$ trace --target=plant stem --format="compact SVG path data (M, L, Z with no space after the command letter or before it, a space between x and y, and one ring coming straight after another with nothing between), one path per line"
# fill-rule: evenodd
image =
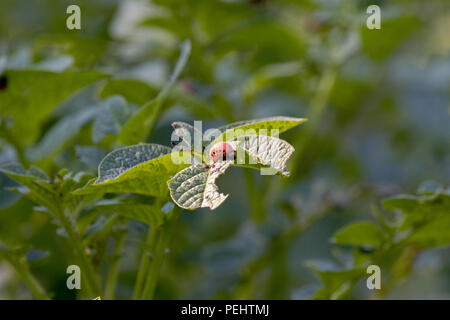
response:
M315 131L319 124L327 105L328 99L336 79L338 71L338 67L332 63L325 71L319 81L318 87L311 101L309 120L306 124L309 130L299 133L299 135L295 147L296 151L293 163L295 163L295 167L293 169L301 168L301 162L302 158L305 154L304 151L311 136ZM294 175L297 172L293 172Z
M143 251L140 264L136 281L134 290L133 299L136 300L140 298L141 296L144 284L145 275L149 265L149 258L147 254L146 250L153 247L156 235L156 231L153 226L149 226L149 230Z
M252 218L255 223L260 223L264 221L266 217L266 211L264 207L264 202L262 199L262 193L255 183L255 178L252 170L243 169L243 174L245 181L247 189L250 209Z
M49 300L50 298L45 291L45 290L38 281L31 273L27 265L21 262L17 259L13 257L7 260L12 264L14 268L21 278L31 291L34 296L38 299L43 300Z
M91 264L84 251L83 245L79 235L71 221L65 214L59 205L57 210L54 215L59 219L63 228L66 232L70 240L74 250L76 256L81 266L82 274L82 279L85 279L84 283L86 284L87 292L92 296L96 297L101 296L101 289L98 280L95 275L94 270Z
M110 265L109 271L106 282L105 293L105 298L110 300L114 299L115 293L119 272L119 267L120 255L123 249L125 237L125 233L123 232L117 236L114 253L113 256L113 260Z
M169 246L172 234L177 221L181 211L180 207L176 207L170 212L165 224L160 228L159 233L155 245L153 258L148 271L148 275L142 295L142 299L153 299L157 283L159 278L160 272L164 262L166 254L166 250Z

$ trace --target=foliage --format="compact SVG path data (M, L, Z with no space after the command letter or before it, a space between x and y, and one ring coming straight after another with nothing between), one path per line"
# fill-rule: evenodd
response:
M353 223L337 231L332 239L335 244L353 246L353 263L351 267L345 270L330 271L326 270L318 270L319 275L325 287L317 291L315 297L320 299L339 298L345 297L356 283L367 276L365 267L369 265L378 265L384 270L390 270L389 274L385 276L381 291L378 295L383 295L386 290L409 274L413 260L422 251L428 248L450 245L449 231L450 205L450 190L434 185L435 189L419 188L418 195L400 195L382 201L384 209L394 211L397 215L392 214L388 217L376 211L378 224L369 221Z
M82 30L66 30L68 0L5 0L0 5L0 298L75 299L121 299L184 298L207 299L285 299L448 298L449 258L449 116L449 38L447 34L450 9L447 1L382 1L206 0L90 1L82 5ZM236 152L236 159L212 162L208 152L219 141L227 141ZM82 290L67 290L67 265L78 264L82 270ZM367 265L380 265L382 276L381 291L366 288ZM381 6L381 30L370 30L366 27L367 5ZM189 160L179 164L173 158Z

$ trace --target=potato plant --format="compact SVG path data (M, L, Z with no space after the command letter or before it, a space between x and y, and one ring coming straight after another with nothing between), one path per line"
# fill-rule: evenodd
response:
M81 29L67 29L64 18L70 1L7 1L0 2L0 299L333 299L448 298L450 226L448 80L448 18L446 1L381 2L381 29L366 28L366 1L229 1L211 0L89 1L88 8L81 8ZM74 284L71 272L80 268L80 287ZM371 270L378 270L380 278L371 284Z

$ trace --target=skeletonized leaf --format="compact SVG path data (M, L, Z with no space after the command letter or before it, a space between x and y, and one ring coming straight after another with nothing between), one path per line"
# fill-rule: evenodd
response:
M289 176L289 172L286 166L286 162L294 151L294 147L285 141L276 137L256 135L249 136L243 136L238 139L240 140L230 143L234 146L237 153L237 164L244 162L244 164L252 166L254 164L258 170L265 166L270 168L266 168L263 170L270 170L265 173L268 174L274 174L279 173L285 176ZM248 155L248 158L244 156Z
M171 197L177 205L185 209L209 208L214 209L218 207L228 196L218 192L218 188L214 181L225 172L228 167L232 164L232 161L220 161L213 164L209 169L200 164L191 166L181 171L168 181L169 188Z

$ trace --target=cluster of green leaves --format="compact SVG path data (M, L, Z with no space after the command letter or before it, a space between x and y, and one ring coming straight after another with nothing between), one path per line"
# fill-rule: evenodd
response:
M412 126L409 120L418 115L413 104L428 94L436 98L443 79L430 77L430 66L446 70L447 63L434 57L448 53L448 15L445 0L429 2L425 11L420 0L388 2L378 1L383 13L382 30L368 30L365 25L367 1L283 1L152 0L151 10L139 10L119 1L91 1L82 8L82 30L67 32L64 13L71 0L0 0L0 163L21 162L28 171L19 166L7 167L0 175L0 238L3 242L1 260L10 262L36 297L74 298L74 293L61 285L67 280L64 268L74 260L84 262L83 270L94 275L78 297L152 298L172 231L177 240L161 277L156 296L167 298L291 298L293 290L311 281L298 262L311 254L328 256L324 239L343 223L333 218L336 210L343 219L359 219L388 182L404 190L424 179L446 180L445 156L448 145L441 132L434 136L434 129L449 127L429 121L440 117L419 116L420 121ZM379 238L391 239L381 220L373 228L372 223L357 224L344 246L354 246L360 254L351 268L339 272L321 270L325 288L316 297L343 298L361 277L365 264L378 259L368 253L379 250ZM208 162L208 150L215 138L226 138L255 164L217 163L211 171L200 163ZM285 137L292 145L271 137L239 137L240 129L288 129L304 121L298 118L274 117L241 123L236 120L266 117L276 114L310 118L302 130L288 131ZM220 128L223 134L203 142L204 154L182 137L199 135L188 122L201 118L208 125L232 124ZM172 164L169 146L170 122L181 119L186 122L173 122L174 133L191 152L177 151L193 158L192 164ZM243 166L287 176L286 163L293 149L289 179L259 175L257 170L233 169L221 178L221 189L234 195L218 208L226 196L219 193L214 179L231 166ZM180 210L169 203L174 202L191 209L204 205L217 210L217 215L183 215L181 223L174 225ZM281 157L251 148L262 140L285 151ZM52 252L46 260L29 261L38 249ZM407 265L414 247L399 256L394 249L391 255ZM302 242L301 234L314 227L313 241ZM384 263L388 273L400 273L394 263ZM138 23L125 21L136 12L144 16ZM135 263L136 251L143 254L137 272ZM133 263L119 272L118 261ZM5 293L7 297L19 297L19 290ZM393 243L406 234L399 229ZM147 239L143 236L142 222L149 231ZM414 71L418 56L423 65ZM447 93L436 100L446 102ZM183 192L195 186L197 192ZM355 191L367 188L369 194ZM69 237L76 241L57 241ZM210 261L204 257L216 253ZM408 64L406 74L401 64Z
M370 265L377 265L381 268L382 280L381 288L378 294L382 296L386 292L409 274L413 262L417 255L425 249L450 245L450 189L446 189L435 183L428 182L419 187L416 195L400 195L383 200L383 207L387 212L376 211L377 223L369 221L356 222L337 231L331 241L337 245L353 247L353 262L351 267L341 270L327 270L314 266L324 287L316 291L315 298L320 299L339 299L347 297L358 281L367 277L366 268Z
M132 146L124 147L113 151L102 160L98 169L99 177L89 182L86 186L75 191L76 195L102 194L116 192L124 192L140 194L163 198L168 195L167 182L173 200L181 207L188 209L194 209L202 207L216 208L226 198L217 192L217 187L214 182L218 175L222 174L229 165L237 163L238 158L233 161L222 161L206 167L201 154L200 163L190 166L192 156L196 151L189 145L174 151L168 147L156 144L140 144ZM265 167L274 169L285 175L287 171L285 164L294 149L286 142L277 138L268 136L246 135L246 130L255 130L279 128L281 132L302 123L304 119L276 117L242 122L225 126L217 129L224 134L208 145L215 144L220 138L235 144L236 151L243 150L254 160L253 165L245 165L258 169ZM193 133L195 128L186 123L177 123L175 133L181 139L187 140L187 136L180 136L179 127L187 128ZM235 142L236 138L243 139Z
M101 259L105 252L99 249L92 259L86 257L84 249L87 244L92 245L95 234L101 234L104 242L106 235L111 234L118 218L130 218L149 224L154 229L161 227L165 220L164 214L158 206L125 199L116 199L109 201L99 201L105 194L120 193L152 196L161 202L168 198L168 189L173 200L181 207L191 209L202 207L216 208L226 197L218 193L214 181L232 162L219 162L209 167L204 165L202 155L200 164L190 166L190 156L195 153L188 148L177 152L163 145L142 143L117 149L108 154L100 163L97 178L82 172L74 174L65 169L60 170L52 180L42 171L32 165L28 171L19 164L9 164L1 167L1 172L22 186L10 189L28 198L55 219L63 235L68 237L87 277L85 281L88 295L102 295L101 286L95 274L93 261ZM97 144L109 135L116 135L119 142L124 143L140 142L148 136L159 114L164 100L168 97L190 54L190 42L186 41L182 46L181 56L169 81L153 99L134 112L122 96L112 96L90 106L75 115L65 116L45 134L37 145L30 148L22 156L24 160L39 161L53 155L88 122L92 121L92 141ZM66 84L57 74L43 73L54 80L28 84L26 76L15 78L10 71L5 75L12 83L0 97L6 108L2 109L15 125L4 129L11 141L17 141L19 133L14 130L31 123L35 126L34 130L27 131L20 141L29 143L36 139L36 132L42 121L61 100L80 86L87 84L83 77L71 74L70 82ZM266 130L276 129L283 132L305 121L301 119L284 117L275 117L235 123L219 128L220 135L211 144L221 140L234 141L236 150L243 149L255 162L254 168L269 167L287 175L286 163L294 148L282 140L271 136L245 135L248 130ZM31 104L42 100L39 95L57 84L62 88L55 97L48 96L47 107L39 111ZM39 117L33 121L23 122L23 113L15 113L20 104L30 115L39 112ZM31 288L38 298L43 296L42 289L36 285ZM186 123L177 123L176 129L182 127L192 132L194 128ZM16 255L5 255L11 263L16 264ZM173 159L175 152L185 161L177 163ZM92 77L87 81L94 81L107 76L99 73L97 77ZM112 213L107 219L98 217L99 213ZM29 101L20 100L26 90ZM108 296L114 296L108 287L106 291ZM27 145L16 145L19 151ZM146 291L139 283L138 290Z

